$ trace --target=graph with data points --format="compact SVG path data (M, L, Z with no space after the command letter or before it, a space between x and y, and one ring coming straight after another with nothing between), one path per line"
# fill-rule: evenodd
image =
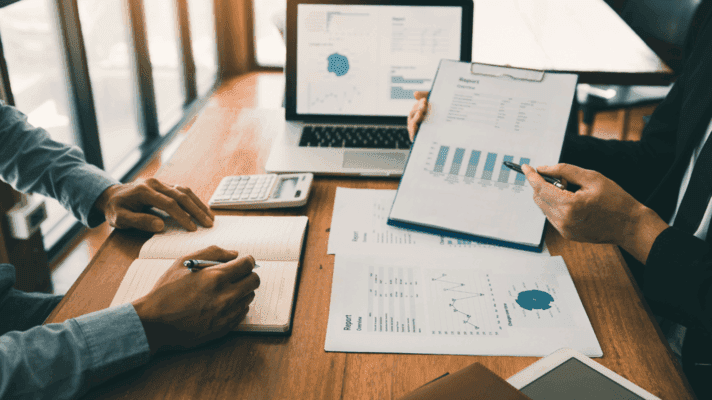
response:
M455 270L444 272L428 271L429 321L429 332L433 335L480 336L506 336L503 323L501 304L497 303L489 274L465 270Z

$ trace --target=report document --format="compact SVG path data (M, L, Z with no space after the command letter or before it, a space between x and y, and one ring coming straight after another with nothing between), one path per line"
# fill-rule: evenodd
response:
M592 357L602 357L602 351L562 257L532 257L530 253L512 256L455 253L448 251L439 253L391 256L363 256L336 254L325 346L325 351L391 353L524 356L545 356L565 346Z
M505 161L535 166L556 164L559 160L577 80L576 74L548 73L442 60L429 99L430 108L413 145L388 221L390 225L431 232L526 250L541 251L545 216L532 199L533 191L524 176L504 166Z

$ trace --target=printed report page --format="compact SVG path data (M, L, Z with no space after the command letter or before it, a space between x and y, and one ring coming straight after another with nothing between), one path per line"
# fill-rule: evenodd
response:
M367 256L336 254L325 346L326 351L433 354L545 356L562 347L573 348L591 357L602 357L602 351L562 257L540 257L531 253L509 254L459 254L433 251L430 255Z
M389 219L538 247L546 218L532 199L533 191L523 174L519 174L504 166L504 161L535 166L556 164L559 159L576 82L576 75L546 73L541 82L472 74L470 64L444 60L440 66L434 88L429 99L431 107L414 144Z

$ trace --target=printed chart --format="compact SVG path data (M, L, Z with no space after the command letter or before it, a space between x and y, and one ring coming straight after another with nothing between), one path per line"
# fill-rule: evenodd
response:
M525 176L510 169L503 164L506 161L530 165L532 159L527 156L515 157L514 155L476 149L469 149L432 142L424 169L434 177L440 177L451 183L473 183L477 181L486 186L494 182L498 187L509 188L519 191L527 182Z
M451 253L448 258L435 252L428 254L386 254L366 256L355 254L336 254L331 293L325 351L381 352L392 353L510 355L546 355L562 347L571 347L591 356L601 356L601 351L564 263L562 257L536 257L508 254L482 254Z
M431 335L495 336L504 336L501 305L498 306L492 286L492 282L489 274L465 270L456 270L446 272L428 271L428 284L429 326Z

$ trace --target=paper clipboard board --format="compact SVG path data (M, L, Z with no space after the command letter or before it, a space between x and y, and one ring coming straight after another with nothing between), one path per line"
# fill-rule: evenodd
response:
M490 64L480 63L471 63L470 70L471 75L475 75L502 78L507 78L524 81L540 82L544 79L546 72L542 70L508 67L499 66Z
M546 218L524 192L525 181L510 176L509 169L502 166L505 161L546 165L559 161L566 127L578 77L574 74L447 60L441 60L428 100L434 103L413 145L387 221L388 225L448 237L535 252L542 252ZM478 135L473 135L467 123L478 124ZM475 198L479 207L461 200ZM482 131L494 135L486 139L480 138ZM501 142L508 142L506 150Z

